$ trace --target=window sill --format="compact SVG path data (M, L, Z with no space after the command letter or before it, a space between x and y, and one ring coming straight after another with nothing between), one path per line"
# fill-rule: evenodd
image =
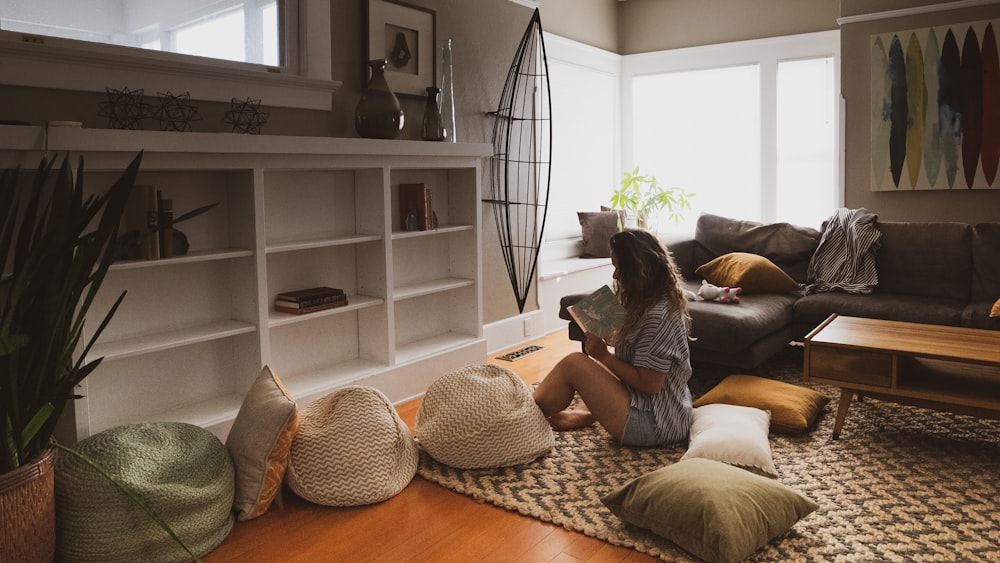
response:
M12 34L18 38L0 37L0 83L9 85L96 92L104 92L108 88L143 89L145 93L170 92L177 94L186 92L195 100L223 102L250 97L261 100L261 105L329 111L332 107L333 94L342 86L340 81L295 76L264 70L251 70L210 63L165 60L152 56L136 56L131 54L86 52L62 46L31 43L20 41L20 34Z

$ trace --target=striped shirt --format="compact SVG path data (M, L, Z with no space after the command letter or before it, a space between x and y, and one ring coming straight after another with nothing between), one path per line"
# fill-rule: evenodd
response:
M688 439L692 416L692 402L688 382L692 373L690 361L687 330L680 311L670 307L669 298L665 296L648 311L642 324L616 347L615 354L617 358L634 366L647 368L665 375L664 387L655 396L629 389L631 407L652 413L656 422L656 435L662 445Z

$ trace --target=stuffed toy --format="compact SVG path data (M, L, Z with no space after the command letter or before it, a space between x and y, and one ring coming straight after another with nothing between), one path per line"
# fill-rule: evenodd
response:
M990 316L991 318L1000 317L1000 299L999 299L992 305Z
M732 288L730 287L719 287L709 283L704 279L698 292L698 296L705 300L713 300L725 303L740 303L740 299L738 296L743 290L739 287Z

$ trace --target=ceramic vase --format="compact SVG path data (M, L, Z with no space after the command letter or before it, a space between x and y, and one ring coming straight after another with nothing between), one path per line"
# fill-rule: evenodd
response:
M376 59L368 62L370 77L369 81L355 109L355 124L358 134L365 138L384 139L393 139L398 136L404 126L404 114L398 99L389 86L385 76L386 59Z
M445 137L444 130L442 126L442 117L439 105L438 98L440 94L440 89L436 87L426 87L427 95L423 120L422 135L423 140L430 141L444 141Z

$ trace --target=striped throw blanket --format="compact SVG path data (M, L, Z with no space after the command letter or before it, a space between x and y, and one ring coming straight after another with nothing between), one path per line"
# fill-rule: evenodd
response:
M807 284L804 290L806 295L831 291L840 291L848 293L865 294L872 293L878 282L878 276L876 264L876 253L880 244L881 233L875 224L878 216L863 208L855 209L840 208L827 222L816 251L811 259L807 272Z

